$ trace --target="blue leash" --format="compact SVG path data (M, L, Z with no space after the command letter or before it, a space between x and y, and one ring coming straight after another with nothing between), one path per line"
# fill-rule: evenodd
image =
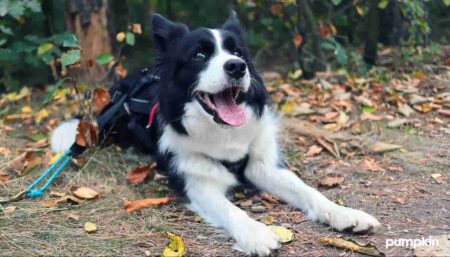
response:
M27 191L25 195L26 197L33 198L41 197L46 189L47 189L54 180L59 173L69 164L71 160L71 155L70 157L71 150L69 149L44 171L44 173L39 176L33 183L28 186ZM35 189L34 188L46 177L50 174L51 172L52 174L51 175L43 186L39 188Z

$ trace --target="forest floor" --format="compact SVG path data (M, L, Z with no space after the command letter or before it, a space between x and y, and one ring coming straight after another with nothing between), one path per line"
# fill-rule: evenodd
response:
M294 240L286 244L276 253L280 256L365 256L322 244L319 239L326 237L343 237L370 244L387 256L430 256L410 247L393 246L386 249L386 239L413 239L450 234L450 119L448 115L450 91L450 72L446 69L442 72L427 74L416 83L413 76L382 83L405 89L415 88L415 92L408 91L392 103L373 81L358 82L341 82L329 77L299 83L271 82L273 74L266 76L272 97L282 113L280 140L290 168L307 183L316 187L333 201L368 212L378 218L383 226L373 234L363 235L336 232L326 226L306 220L302 212L282 202L257 195L251 197L235 193L235 203L257 220L290 229L294 234ZM0 256L158 256L169 241L165 235L166 230L181 236L187 249L187 256L239 256L239 252L232 250L233 240L222 230L211 227L177 201L129 213L124 208L124 201L170 195L163 178L138 185L127 183L127 173L140 165L148 164L151 160L132 151L109 147L91 150L85 158L83 166L72 165L64 170L42 199L29 199L0 205ZM23 101L34 108L36 99L29 96L22 101L2 104L13 107L3 122L0 133L0 198L10 197L22 190L37 176L49 159L47 134L64 115L58 110L66 99L59 99L56 108L48 107L50 117L37 117L39 112L14 118L14 111L25 114ZM90 187L100 194L98 198L77 203L66 201L55 203L60 194L70 194L80 186ZM86 222L96 223L97 231L88 234L83 227ZM389 150L384 143L375 151L372 146L381 142L397 146ZM414 109L411 114L403 113L406 102ZM340 90L342 83L351 96L345 98Z

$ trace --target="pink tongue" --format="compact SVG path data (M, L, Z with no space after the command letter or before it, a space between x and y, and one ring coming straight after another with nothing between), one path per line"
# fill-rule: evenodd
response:
M230 91L225 91L225 92L218 94L213 95L215 105L218 116L227 124L233 126L239 126L243 124L246 119L246 114L244 108L237 105Z

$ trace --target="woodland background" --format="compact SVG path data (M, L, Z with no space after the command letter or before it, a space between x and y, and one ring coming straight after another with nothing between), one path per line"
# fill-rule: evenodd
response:
M167 178L155 172L159 169L150 157L112 145L96 146L91 131L95 131L95 116L109 101L108 87L115 81L152 64L153 60L150 20L153 13L157 12L175 21L187 23L191 28L220 26L235 9L247 32L247 40L254 59L269 92L273 105L280 113L280 144L290 170L338 204L364 210L380 220L382 227L371 236L340 233L306 219L303 213L270 194L253 195L241 190L232 195L232 201L255 219L268 225L280 226L286 241L278 252L279 256L450 256L450 189L450 0L241 0L219 1L193 0L0 0L0 256L237 256L241 253L230 249L234 243L227 234L206 224L201 218L177 203L167 186ZM49 136L59 123L80 116L92 124L79 131L80 138L91 143L88 150L69 164L39 199L14 199L60 155L50 152ZM423 237L439 240L441 247L386 247L386 239L415 239Z

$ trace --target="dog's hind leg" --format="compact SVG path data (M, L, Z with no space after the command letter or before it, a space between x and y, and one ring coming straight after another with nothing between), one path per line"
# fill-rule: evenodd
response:
M259 256L265 256L270 254L271 250L275 249L279 247L278 238L274 233L263 224L252 219L245 212L234 205L226 198L226 192L229 187L236 183L234 176L228 172L220 163L203 156L195 156L185 157L174 160L175 168L182 173L185 181L185 193L189 200L188 207L197 213L208 222L215 226L221 227L227 230L236 241L236 249L240 250L248 254L255 254Z

